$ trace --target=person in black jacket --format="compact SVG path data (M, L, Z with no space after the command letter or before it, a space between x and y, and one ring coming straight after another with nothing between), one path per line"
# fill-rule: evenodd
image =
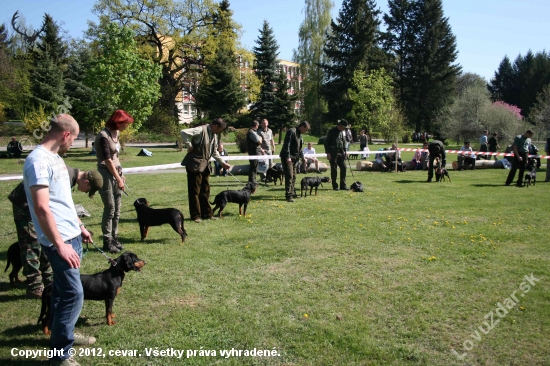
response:
M350 127L346 119L341 119L336 126L327 132L327 137L324 144L327 157L330 163L331 171L331 178L333 186L333 190L348 190L345 179L346 179L346 169L345 160L347 155L346 150L346 139L344 131ZM338 166L340 169L340 186L338 189L337 170Z
M263 155L264 151L262 148L262 139L258 133L259 122L256 120L254 120L247 134L246 140L247 150L248 154L252 156L257 155ZM255 160L249 160L249 177L248 181L255 183L256 181L259 161L254 159Z
M434 168L433 167L433 163L436 157L438 157L441 159L443 168L446 164L446 155L444 146L442 142L438 140L434 140L430 142L428 148L429 156L428 178L427 182L431 182L434 174L433 172Z
M295 191L295 184L297 172L297 165L300 160L304 160L302 145L303 144L302 135L310 129L309 122L303 121L295 128L288 129L286 133L284 142L281 149L280 155L285 176L285 193L287 202L294 202L294 198L299 198Z

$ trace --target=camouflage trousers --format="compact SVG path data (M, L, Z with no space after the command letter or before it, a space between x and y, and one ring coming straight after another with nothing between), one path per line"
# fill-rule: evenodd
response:
M27 279L27 291L33 291L41 287L51 285L53 281L53 272L47 257L36 237L36 235L29 211L28 206L23 208L13 204L13 209L14 221L16 226L21 258L23 266L23 273Z

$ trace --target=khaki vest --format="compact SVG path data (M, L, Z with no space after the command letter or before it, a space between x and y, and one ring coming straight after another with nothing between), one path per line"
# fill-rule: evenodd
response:
M103 150L99 146L99 142L102 137L106 138L108 142L109 152L110 150L111 159L113 162L115 167L120 167L120 162L118 156L118 152L116 149L116 143L114 142L110 132L106 129L102 129L98 134L95 139L96 155L98 163L98 168L106 168L105 161L106 157L104 155Z

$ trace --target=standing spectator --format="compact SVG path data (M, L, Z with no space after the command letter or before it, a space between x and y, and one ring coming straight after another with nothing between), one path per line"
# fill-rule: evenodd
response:
M346 128L349 128L348 120L342 119L338 121L337 125L328 131L324 146L331 168L331 177L333 188L333 190L348 190L345 179L346 179L346 169L345 160L347 156L346 144L346 140L344 132ZM338 166L340 169L340 187L338 187L337 172Z
M262 147L262 139L257 132L259 125L258 121L254 120L247 134L246 142L248 154L252 156L257 155L261 155L265 153ZM248 182L256 182L259 160L253 159L249 161L249 169Z
M221 164L217 161L215 161L215 173L219 178L223 170L223 176L227 176L227 169L223 168ZM221 157L228 156L228 154L222 143L220 143L218 147L218 152L220 156Z
M209 162L210 158L214 158L223 168L229 170L231 166L223 161L218 152L218 135L225 129L226 125L225 121L221 118L216 118L210 124L184 130L180 131L182 142L187 148L187 153L181 164L186 167L188 186L188 191L189 209L191 218L194 222L199 223L204 219L218 219L212 216L212 209L209 202L210 193L209 178L210 171Z
M79 125L70 115L62 114L52 119L49 130L42 142L30 153L25 162L23 172L24 187L37 238L46 254L53 272L53 280L51 300L51 350L57 351L55 356L51 359L52 365L79 365L70 357L69 350L75 345L87 345L95 343L95 338L74 333L74 328L82 307L84 297L79 268L82 255L82 242L92 242L92 238L78 217L71 194L70 181L67 168L61 156L68 151L79 132ZM62 356L58 353L62 349Z
M122 169L119 157L121 147L119 139L120 137L120 132L125 130L134 120L130 114L123 110L115 110L105 124L105 128L98 133L95 139L97 166L103 178L103 186L99 191L104 206L101 225L103 237L103 250L112 253L117 253L124 249L118 238L118 226L120 214L122 197L122 193L125 187L125 178L122 174Z
M360 132L359 143L360 141L360 151L365 151L365 148L368 148L368 135L367 135L365 130L363 128ZM366 154L362 154L362 159L367 159Z
M23 265L23 273L26 277L26 297L36 299L41 298L43 289L53 283L53 273L50 264L46 255L37 239L25 191L23 181L8 195L8 199L12 202L12 206L14 221L16 228L21 257L21 261ZM103 184L103 179L99 172L95 171L88 171L82 172L77 169L67 167L71 188L77 185L79 191L88 193L91 199L97 190L101 188Z
M469 153L459 153L457 157L458 161L458 171L462 171L465 164L469 164L471 165L470 170L474 170L475 168L476 159L476 155L472 153L473 149L471 148L470 141L465 141L464 146L461 147L460 151L467 151L471 153L467 154Z
M546 171L546 175L545 182L550 182L550 137L549 139L548 137L545 146L545 152L547 156L549 156L547 159Z
M23 148L20 142L15 139L17 138L13 137L12 137L10 142L8 143L7 148L7 153L11 155L16 158L20 158L22 153Z
M423 135L423 142L428 142L429 140L429 136L426 130Z
M261 146L265 154L270 155L275 154L275 145L272 130L267 126L269 125L268 120L264 118L261 122L261 127L257 130L258 135L262 138L262 142ZM268 159L268 166L269 168L273 167L273 159Z
M312 163L314 163L315 167L317 173L321 173L319 169L319 162L317 158L315 157L316 151L312 146L312 142L308 142L307 147L303 149L303 154L305 162L305 169L307 173L307 171L308 166Z
M351 125L348 125L348 128L345 129L345 142L346 140L345 149L347 151L349 151L350 144L353 142L353 137L350 127L351 129Z
M491 152L496 153L500 147L498 143L498 135L497 133L493 133L492 137L488 139L488 146L489 152ZM497 155L493 155L495 161L497 161L498 160Z
M421 161L422 170L426 170L428 169L429 161L429 148L428 150L429 145L428 142L424 142L423 145L422 149L427 151L422 151L421 154L420 163Z
M294 202L294 198L299 198L295 191L295 184L297 172L297 166L300 159L304 159L302 148L303 141L301 136L310 129L309 122L303 121L297 127L288 129L286 133L283 145L280 152L280 156L282 161L283 170L285 175L285 194L287 202Z
M518 179L516 185L518 187L523 187L522 183L526 166L528 151L533 132L530 128L522 135L517 135L514 140L512 147L513 148L514 156L512 162L512 167L506 180L505 185L508 186L512 183L515 177L516 171L519 167L519 174Z
M428 146L429 155L428 176L427 182L432 182L433 174L433 163L436 157L439 157L442 161L442 167L445 167L446 163L446 154L443 143L438 140L433 140Z
M482 135L481 135L479 139L480 147L480 151L483 152L487 152L488 150L488 130L484 130ZM487 155L480 154L479 157L480 158L487 159Z

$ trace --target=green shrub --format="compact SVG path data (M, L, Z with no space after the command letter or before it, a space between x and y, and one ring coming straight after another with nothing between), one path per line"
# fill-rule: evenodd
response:
M248 130L247 128L243 128L235 130L235 141L240 152L242 153L246 153L247 151L246 138Z

